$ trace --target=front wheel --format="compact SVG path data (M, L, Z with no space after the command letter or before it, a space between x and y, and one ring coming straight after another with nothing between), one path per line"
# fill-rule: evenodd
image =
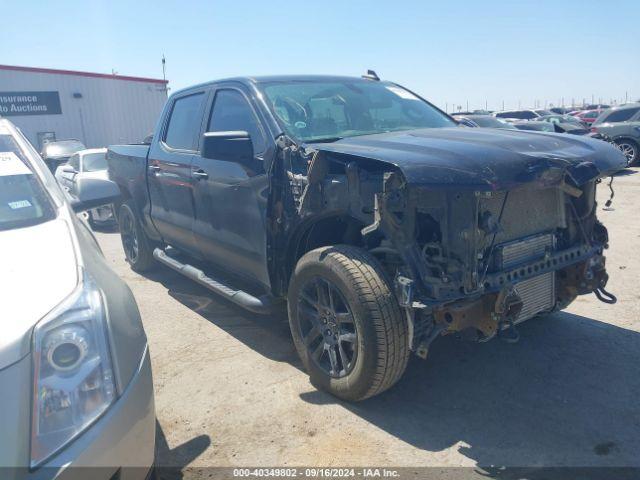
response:
M384 272L375 258L363 250L352 246L339 245L320 248L307 253L298 262L288 291L288 309L291 331L297 351L314 385L340 398L351 401L360 401L383 392L397 382L405 370L409 355L407 322L385 278Z
M121 205L119 210L118 219L122 243L126 258L132 269L137 272L143 272L151 269L155 264L153 256L153 250L152 243L144 232L140 223L134 212L134 209L129 200Z

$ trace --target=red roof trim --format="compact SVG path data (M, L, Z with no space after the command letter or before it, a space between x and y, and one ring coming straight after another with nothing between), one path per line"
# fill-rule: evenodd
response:
M55 74L87 77L96 78L101 78L119 80L144 82L160 84L168 84L167 80L139 77L108 74L87 72L55 69L28 67L18 66L0 65L0 70L20 71L27 72L40 73Z

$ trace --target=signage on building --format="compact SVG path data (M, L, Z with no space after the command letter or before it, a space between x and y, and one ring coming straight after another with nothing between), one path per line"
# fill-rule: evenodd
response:
M0 116L45 115L53 115L62 113L59 95L57 91L34 91L30 92L0 92Z

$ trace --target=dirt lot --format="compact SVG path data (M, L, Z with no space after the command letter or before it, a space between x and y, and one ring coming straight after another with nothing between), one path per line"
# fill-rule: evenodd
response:
M565 312L528 322L520 327L521 341L513 345L496 340L483 344L464 343L449 337L437 340L427 361L413 358L403 379L393 390L361 404L349 405L312 388L294 352L285 315L262 317L238 309L162 266L146 277L132 273L125 262L118 233L97 233L108 261L131 287L138 301L150 343L154 375L158 423L159 464L175 466L273 466L296 465L341 466L466 466L483 465L640 466L640 294L639 290L640 254L640 176L637 169L615 179L616 193L613 212L601 210L609 190L601 184L599 215L609 229L612 244L607 256L610 277L609 289L619 297L618 305L610 306L599 302L593 295L580 298Z

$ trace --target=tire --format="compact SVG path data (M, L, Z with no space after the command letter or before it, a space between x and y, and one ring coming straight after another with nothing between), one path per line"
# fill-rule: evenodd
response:
M118 216L121 238L126 258L132 269L137 272L144 272L149 270L155 266L153 254L153 244L143 230L130 200L121 205Z
M640 160L640 148L637 142L633 140L625 138L615 140L615 143L620 150L621 150L627 159L627 166L633 166L638 164Z
M315 249L305 254L297 263L288 291L288 314L294 344L314 386L347 401L361 401L387 390L399 380L405 370L410 352L407 322L377 260L364 250L349 245L337 245ZM333 314L325 308L329 304L333 305ZM318 335L314 328L324 330Z

